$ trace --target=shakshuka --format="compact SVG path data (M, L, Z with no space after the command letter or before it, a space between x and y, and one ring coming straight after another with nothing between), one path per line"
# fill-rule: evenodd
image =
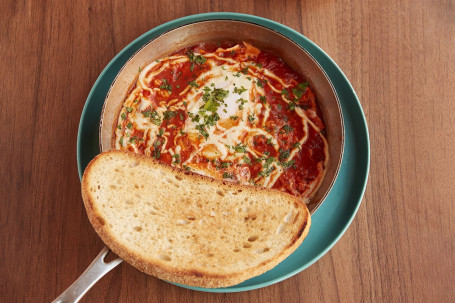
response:
M170 165L189 170L204 175L236 182L278 189L299 197L306 201L316 192L324 176L328 157L328 147L324 120L314 92L303 77L294 71L281 59L271 52L259 49L249 43L211 42L202 43L183 49L140 68L136 79L126 96L119 114L114 140L114 148L129 150L155 158Z

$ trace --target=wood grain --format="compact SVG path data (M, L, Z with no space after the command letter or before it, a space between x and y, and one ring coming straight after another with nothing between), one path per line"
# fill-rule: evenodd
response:
M76 160L76 142L79 119L87 95L104 66L127 44L146 31L167 21L191 14L214 11L232 11L253 14L280 22L304 34L328 53L344 71L360 98L369 124L371 144L371 169L364 201L352 225L334 248L316 263L296 276L269 287L248 292L228 294L203 293L180 288L147 276L124 264L103 278L84 298L84 302L359 302L455 302L455 252L455 185L455 3L450 0L363 1L359 0L337 1L181 1L48 1L1 1L0 6L0 97L0 144L2 148L0 183L1 210L0 215L0 302L50 302L81 274L103 246L87 220L81 199Z

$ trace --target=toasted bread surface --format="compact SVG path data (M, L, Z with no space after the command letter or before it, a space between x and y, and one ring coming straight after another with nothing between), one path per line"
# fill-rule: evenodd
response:
M89 219L94 228L106 245L127 262L142 271L167 281L193 286L212 288L231 286L268 271L286 258L300 245L307 234L311 223L310 215L305 204L297 198L277 190L241 185L226 181L214 179L171 167L148 157L122 151L108 151L97 156L86 168L82 181L82 195Z

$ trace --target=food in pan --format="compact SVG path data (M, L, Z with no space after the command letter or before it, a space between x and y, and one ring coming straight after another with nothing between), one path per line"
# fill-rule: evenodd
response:
M194 286L215 288L234 285L269 270L287 257L300 245L307 234L311 223L309 211L299 198L273 189L236 184L225 180L218 180L187 171L177 169L149 157L126 151L109 151L98 155L87 167L82 179L82 194L89 219L96 231L107 245L123 259L142 271L168 281Z
M113 145L115 149L128 150L154 158L170 165L219 179L281 190L307 201L317 190L323 180L328 159L328 145L325 134L325 124L314 92L304 78L294 71L273 53L259 49L249 43L211 42L197 44L150 63L139 70L137 78L125 98L118 117Z

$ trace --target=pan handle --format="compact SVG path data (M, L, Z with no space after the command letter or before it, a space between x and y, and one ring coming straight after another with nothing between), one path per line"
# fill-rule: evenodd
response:
M117 258L107 263L104 260L108 253L111 252L109 248L105 247L94 260L79 278L67 289L58 297L52 303L78 302L89 289L101 278L112 269L123 261L121 258Z

